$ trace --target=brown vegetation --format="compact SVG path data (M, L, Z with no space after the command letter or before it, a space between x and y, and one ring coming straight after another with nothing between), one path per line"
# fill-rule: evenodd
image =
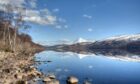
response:
M17 25L14 26L12 25L10 20L6 20L0 19L0 81L1 79L0 84L24 84L28 81L32 80L33 78L38 77L38 73L40 73L36 70L32 71L31 72L29 67L34 63L33 59L33 55L36 53L41 51L44 50L44 47L38 44L34 43L29 35L23 33L19 33L17 29L21 27L17 27ZM39 75L40 77L40 74Z
M25 24L26 22L24 21L20 12L18 14L14 14L10 12L11 10L10 6L8 6L7 11L0 11L0 84L24 84L28 81L32 80L33 78L38 77L38 74L41 75L36 69L34 71L30 71L31 68L29 67L34 64L33 58L34 54L43 50L44 50L44 47L38 44L34 43L29 35L23 33L19 33L19 29L24 28L22 29L27 29L29 26Z
M19 34L17 31L16 34L17 34L15 43L17 44L15 46L14 43L14 39L15 29L13 28L12 27L9 23L5 21L6 22L2 21L4 22L0 22L0 50L8 51L9 52L14 52L14 47L16 50L16 52L22 52L27 53L31 52L33 53L37 51L39 51L43 49L43 46L39 45L40 44L33 43L31 38L29 35L22 33L23 34Z

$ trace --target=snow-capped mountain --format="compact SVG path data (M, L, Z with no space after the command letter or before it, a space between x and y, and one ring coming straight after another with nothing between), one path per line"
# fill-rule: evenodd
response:
M89 40L79 37L81 38L78 38L75 42L74 40L73 44L78 44L76 43L81 44L85 44L94 43L96 41L92 40L87 39Z
M106 50L111 49L109 50L114 49L116 49L127 50L127 51L140 54L140 34L135 34L137 35L125 35L113 37L100 41L91 42L86 40L82 38L80 38L72 44L62 44L54 46L51 46L47 48L50 49L57 51L64 51L79 52L95 52L93 53L98 52L95 50L104 50L104 49Z
M79 38L73 43L77 43L88 42L87 40L80 37L81 38Z
M98 41L90 45L90 48L93 49L103 49L101 48L106 49L118 48L121 49L119 48L124 49L133 49L131 48L136 49L140 49L140 34L137 34L133 35L125 35L119 36L108 38L104 40L100 41Z
M136 41L140 40L140 34L136 34L134 35L122 35L108 38L105 40L110 40L119 41L123 40L130 41Z

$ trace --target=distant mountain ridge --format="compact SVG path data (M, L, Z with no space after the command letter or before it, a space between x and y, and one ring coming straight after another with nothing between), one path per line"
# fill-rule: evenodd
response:
M134 34L130 35L123 35L112 37L105 39L108 40L119 40L117 41L122 40L127 40L131 41L140 40L140 34Z
M97 41L90 46L93 46L93 48L122 48L120 49L125 48L129 48L133 46L133 48L136 47L134 48L140 47L140 34L137 34L133 35L125 35L117 36L105 39L106 40L101 41Z
M121 49L126 50L132 52L136 51L138 54L140 50L140 34L135 34L133 35L125 35L117 36L105 39L101 41L89 42L85 40L81 39L80 40L79 42L73 44L67 45L68 44L63 45L59 44L61 45L49 46L48 45L47 49L59 51L67 51L78 52L83 51L88 52L92 52L96 50L94 49L101 49L99 50L104 49Z

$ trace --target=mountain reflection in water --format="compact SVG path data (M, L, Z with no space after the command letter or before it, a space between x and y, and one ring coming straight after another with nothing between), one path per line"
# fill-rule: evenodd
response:
M90 81L91 83L92 84L140 84L140 79L139 81L140 75L140 65L139 60L140 62L140 56L139 54L134 52L134 53L122 50L114 49L103 49L101 50L97 50L85 52L86 51L78 51L74 52L68 51L63 52L59 51L45 51L36 55L36 61L41 61L43 62L37 65L36 65L40 71L47 75L51 73L51 74L55 74L58 79L60 80L60 84L66 84L66 80L68 76L74 76L78 78L79 80L79 84L83 84L84 81ZM50 61L52 62L47 62Z
M56 49L58 50L54 50L54 51L59 52L61 52L69 54L77 54L79 57L80 55L80 59L83 55L83 57L96 55L96 56L100 55L107 56L105 57L116 59L128 61L140 61L140 52L136 50L134 51L130 50L132 51L120 49L96 49L90 50L84 51L86 50L82 51L67 51Z

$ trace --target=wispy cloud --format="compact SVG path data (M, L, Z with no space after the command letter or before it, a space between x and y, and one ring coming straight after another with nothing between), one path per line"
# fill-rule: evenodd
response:
M56 25L55 27L58 29L68 29L68 25Z
M57 8L53 9L53 12L59 12L59 10L60 9Z
M64 28L68 29L66 28L70 27L68 25L64 25Z
M34 10L36 9L33 9L37 7L37 1L35 0L0 0L0 11L8 12L8 11L10 7L11 11L9 12L14 13L21 13L23 16L23 20L30 22L31 22L43 25L56 25L58 20L58 18L50 12L47 8L43 9ZM59 9L55 9L55 11L59 11ZM25 7L28 5L30 8ZM63 20L61 19L61 21L65 21ZM7 8L8 6L9 8Z
M30 4L32 8L36 8L37 6L37 2L36 4L37 0L28 0L30 1L29 4Z
M10 5L18 7L23 7L24 4L26 4L25 0L0 0L0 5Z
M94 30L92 28L88 28L88 31L91 32Z
M91 69L94 67L91 65L89 65L88 68Z
M85 14L84 13L83 17L88 19L92 19L92 16Z
M64 23L66 23L66 20L62 18L58 18L58 21Z
M63 27L61 25L57 25L55 26L57 29L61 29Z

